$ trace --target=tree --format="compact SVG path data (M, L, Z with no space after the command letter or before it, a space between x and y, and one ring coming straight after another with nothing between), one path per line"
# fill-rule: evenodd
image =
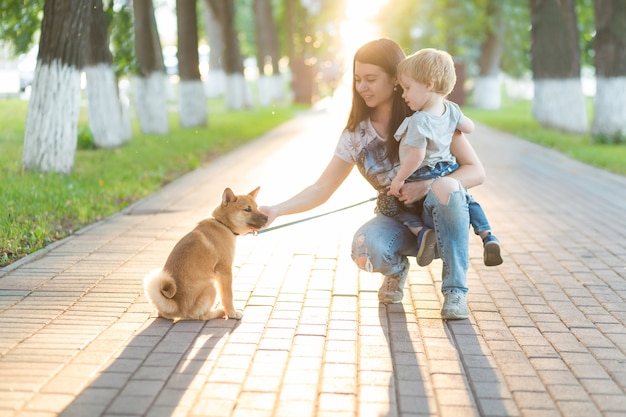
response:
M215 98L224 94L225 88L225 76L221 60L223 49L222 29L219 21L214 14L208 0L203 2L204 18L207 40L209 47L209 69L205 83L205 91L208 97Z
M594 103L594 116L592 132L596 141L621 142L626 141L626 84L626 9L623 0L595 0L595 7L596 35L594 40L596 75L596 93Z
M95 145L99 147L118 147L131 138L131 126L127 111L120 102L115 72L109 47L108 26L103 7L102 0L92 0L92 23L89 29L89 36L86 71L87 79L87 100L89 115L89 125L94 138Z
M530 0L531 22L531 64L534 82L533 115L538 122L544 126L574 133L585 133L589 129L584 96L582 90L580 75L580 49L574 0Z
M140 72L136 78L136 102L137 114L142 132L149 133L166 134L169 130L169 126L166 96L166 77L161 46L157 29L152 0L133 0L133 6L135 21L135 51Z
M23 164L26 169L67 173L73 170L77 139L77 131L81 94L80 82L87 42L92 13L91 3L80 0L45 0L38 59L25 129L23 156Z
M177 0L176 5L178 36L178 59L180 80L179 87L180 122L183 127L203 126L207 125L207 106L203 83L201 79L199 68L198 43L198 30L196 5L196 0Z
M232 0L205 0L208 1L213 13L217 18L220 23L222 31L223 49L222 62L226 77L226 102L227 108L234 110L251 107L252 103L250 91L244 76L243 68L243 60L239 45L238 35L234 24L235 10L235 2Z
M481 47L481 55L479 61L479 74L475 81L475 85L473 94L474 106L487 109L496 109L500 107L501 103L500 78L500 68L503 51L505 28L504 3L502 0L489 0L487 7L487 19L485 27L485 38Z
M269 105L273 100L282 97L282 76L281 78L278 62L280 57L278 39L276 27L272 13L271 0L254 0L253 6L254 10L257 47L257 63L259 74L259 100L262 105ZM267 64L271 64L271 73L266 71Z
M292 88L294 92L294 98L297 103L311 103L313 94L313 68L307 59L307 43L305 40L310 34L310 24L306 8L302 7L301 2L294 0L285 0L285 6L288 46L288 51L289 63L292 74Z

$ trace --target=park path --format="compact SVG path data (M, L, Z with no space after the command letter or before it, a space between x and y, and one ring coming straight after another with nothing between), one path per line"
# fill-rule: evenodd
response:
M321 417L512 416L618 417L626 415L626 179L590 167L510 135L479 125L471 140L488 170L488 182L472 191L486 211L504 247L504 265L485 268L479 239L471 236L469 280L471 319L444 323L440 318L440 260L423 269L413 263L402 304L384 306L378 303L379 275L359 272L349 258L352 232L372 214L373 203L260 235L239 237L235 270L236 306L245 313L242 321L176 322L157 318L141 291L143 275L161 266L173 245L217 204L225 186L243 194L261 184L260 204L276 203L316 179L332 152L346 116L333 101L326 106L304 113L252 143L177 180L121 212L0 271L0 417L99 416ZM372 190L355 172L330 201L309 216L372 198ZM291 221L305 216L293 216L276 221Z

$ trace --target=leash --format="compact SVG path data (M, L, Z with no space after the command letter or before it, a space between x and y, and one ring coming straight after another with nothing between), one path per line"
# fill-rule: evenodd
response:
M377 199L377 197L373 197L368 199L355 204L354 204L341 208L328 212L313 216L283 224L265 229L263 229L253 232L253 235L256 236L259 234L275 230L300 223L315 219L321 217L336 213L342 211L367 203L373 201Z

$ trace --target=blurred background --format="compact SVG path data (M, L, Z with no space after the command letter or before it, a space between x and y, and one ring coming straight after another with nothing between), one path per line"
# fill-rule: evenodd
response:
M30 100L28 118L25 123L23 164L26 169L71 173L79 108L87 108L91 141L96 148L118 148L133 137L133 123L138 123L141 134L169 134L171 113L176 111L182 128L207 126L209 100L217 100L231 112L296 103L311 105L335 94L341 84L350 86L352 55L361 44L378 37L388 37L399 43L408 55L425 47L447 50L455 59L457 83L448 99L481 110L499 110L503 101L524 100L531 103L532 118L543 127L570 134L589 135L592 143L626 144L626 77L626 2L620 0L37 0L0 0L0 96Z

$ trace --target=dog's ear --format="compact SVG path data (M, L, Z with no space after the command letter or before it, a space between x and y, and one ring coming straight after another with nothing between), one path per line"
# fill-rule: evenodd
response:
M223 193L222 198L222 205L227 205L232 202L236 200L236 197L234 193L230 188L226 188Z
M258 187L249 193L247 194L250 196L254 198L256 198L257 195L260 189L260 186L258 186Z

